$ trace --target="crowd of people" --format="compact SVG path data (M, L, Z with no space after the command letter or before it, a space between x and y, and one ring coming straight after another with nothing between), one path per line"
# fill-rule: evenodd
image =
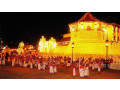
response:
M86 58L82 57L75 59L72 60L71 57L63 56L65 57L61 56L47 56L49 57L42 56L37 55L39 54L32 55L34 54L29 54L19 55L16 53L12 53L11 55L7 55L3 53L0 56L0 65L6 65L6 62L11 62L11 64L13 67L17 65L22 66L20 67L24 67L37 68L39 70L45 70L47 66L48 68L49 66L49 73L53 73L51 74L57 73L57 67L61 65L69 67L73 67L73 76L76 76L76 70L77 72L76 68L77 70L78 68L80 77L84 77L89 76L89 69L95 70L96 68L98 72L101 72L101 69L104 68L109 68L112 63L113 63L113 59L112 58L107 60L106 60L103 58L95 58L89 57L91 58Z

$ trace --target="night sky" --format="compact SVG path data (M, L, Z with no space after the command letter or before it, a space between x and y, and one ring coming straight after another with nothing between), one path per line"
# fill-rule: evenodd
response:
M47 41L50 37L54 37L58 42L61 39L63 34L68 33L68 24L78 20L86 13L84 12L49 12L26 12L28 13L22 12L0 12L0 38L2 38L4 42L4 44L9 46L10 47L17 47L20 41L24 41L25 43L34 44L32 45L37 45L38 42L42 35L44 35L47 39ZM112 13L107 12L107 13L98 12L94 12L91 14L97 18L98 19L107 22L111 23L115 23L120 24L120 13Z

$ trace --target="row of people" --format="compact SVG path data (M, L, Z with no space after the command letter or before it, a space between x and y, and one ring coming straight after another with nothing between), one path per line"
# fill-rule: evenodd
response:
M82 59L74 60L73 65L73 76L76 76L76 69L79 68L79 71L80 77L89 76L89 68L91 68L93 70L97 69L99 73L103 67L104 69L106 65L106 63L102 63L106 60L102 58L96 58L92 60L92 58L89 58L85 60L84 58L80 58ZM107 60L106 59L107 65L109 64L110 66L113 62L113 60L111 59Z
M8 61L11 61L12 62L12 66L15 66L17 64L23 67L28 67L29 64L30 68L36 67L37 68L39 69L37 70L43 70L41 69L45 70L47 65L49 67L49 71L50 73L54 73L57 72L57 65L60 65L61 61L61 59L64 59L64 65L67 66L71 66L72 64L73 68L73 76L76 76L76 69L79 68L79 71L80 77L89 76L89 68L92 68L92 70L98 69L98 72L102 71L101 70L101 68L109 67L110 63L114 62L113 61L112 59L105 60L104 58L98 58L92 59L92 57L89 58L85 60L83 57L79 58L73 62L72 61L70 57L65 57L67 56L63 57L61 56L53 57L55 56L49 57L47 57L47 58L43 56L33 55L23 55L13 54L13 55L8 57ZM5 54L1 55L0 61L4 62L4 66L5 64L5 55L3 55Z

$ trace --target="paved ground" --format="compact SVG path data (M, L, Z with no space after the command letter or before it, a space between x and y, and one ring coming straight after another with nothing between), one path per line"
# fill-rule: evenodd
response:
M42 71L37 70L37 68L30 69L29 67L25 68L18 66L12 67L11 65L8 65L4 66L0 66L0 79L120 79L120 71L116 70L104 69L100 72L102 73L98 73L97 70L93 71L90 68L90 73L89 77L80 78L79 73L77 68L77 76L73 77L72 74L72 67L60 66L62 65L58 66L58 72L54 74L50 74L49 72L49 68L47 66L46 70L40 70Z

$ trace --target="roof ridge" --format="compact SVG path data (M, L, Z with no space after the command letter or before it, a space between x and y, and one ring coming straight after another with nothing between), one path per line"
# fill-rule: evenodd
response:
M100 21L94 17L90 12L88 12L86 13L82 16L80 20L77 21Z

